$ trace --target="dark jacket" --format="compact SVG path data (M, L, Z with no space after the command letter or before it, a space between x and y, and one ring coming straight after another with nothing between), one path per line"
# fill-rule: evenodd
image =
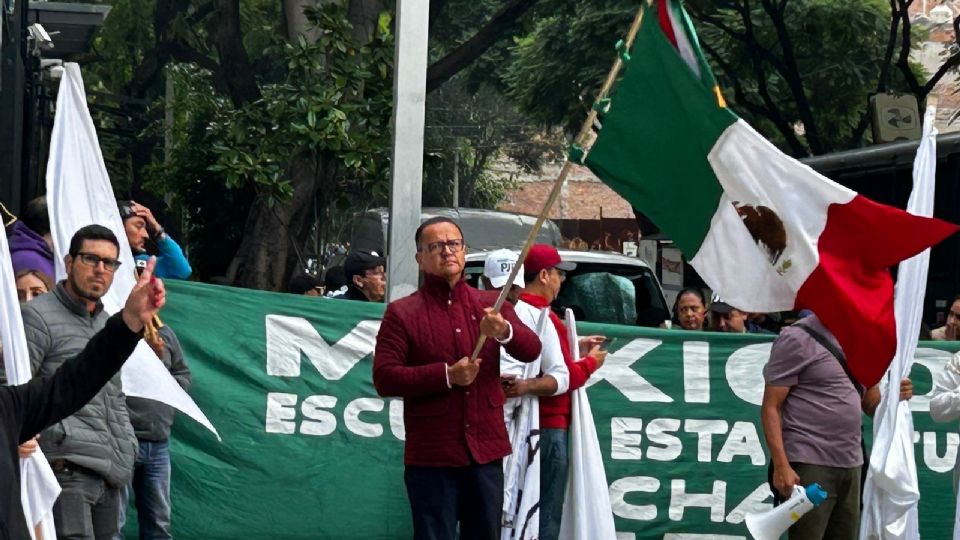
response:
M347 290L344 294L336 297L340 299L368 302L368 299L363 293L360 289L353 285L348 285Z
M487 339L480 353L480 372L469 387L448 387L445 366L471 355L477 341L484 307L493 307L497 297L495 292L478 291L461 280L452 290L445 280L426 275L423 285L413 294L388 305L379 330L374 356L373 381L379 395L404 397L405 464L416 466L449 467L468 466L471 462L486 464L510 454L511 447L505 428L502 408L505 398L500 381L500 343L492 339ZM505 319L511 323L514 335L504 347L511 356L526 363L540 356L540 340L515 314L512 305L505 303L501 311Z
M126 398L130 419L138 440L165 441L169 438L171 428L175 415L175 409L169 405L153 400L129 396ZM184 390L188 390L191 384L191 373L184 359L181 346L173 330L166 326L161 326L158 330L159 336L163 339L165 346L160 359L165 367Z
M99 474L112 486L118 487L126 484L131 477L138 444L129 417L118 374L80 410L45 430L40 439L40 446L49 461L61 459ZM67 360L77 355L94 335L103 328L109 318L99 304L95 313L91 315L84 304L70 297L61 281L50 294L41 295L22 306L23 322L34 376L50 376Z
M52 280L55 276L53 254L43 238L20 221L16 221L11 227L8 232L9 249L11 254L11 260L14 272L25 270L38 270L44 273Z
M118 314L108 320L103 330L89 340L82 352L65 362L52 376L35 378L25 385L0 387L0 480L0 539L22 540L30 538L21 503L20 490L20 470L17 446L31 438L48 426L73 413L90 400L112 377L135 348L141 336L130 331Z

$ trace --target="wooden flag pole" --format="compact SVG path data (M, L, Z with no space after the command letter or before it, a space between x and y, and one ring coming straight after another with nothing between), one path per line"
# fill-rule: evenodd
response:
M644 0L633 21L622 48L618 46L620 51L595 101L595 106L591 107L590 111L574 141L574 147L583 148L585 157L593 127L597 119L598 113L596 106L606 100L624 64L624 55L630 50L642 23L647 2ZM531 229L515 264L494 306L494 312L499 313L513 283L549 212L559 195L563 185L573 165L568 156L536 221ZM486 336L481 333L471 356L471 362L476 360L486 340Z

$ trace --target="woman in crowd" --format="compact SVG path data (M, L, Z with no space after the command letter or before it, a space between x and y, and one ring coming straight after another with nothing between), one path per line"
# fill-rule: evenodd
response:
M45 293L50 292L53 288L52 280L44 273L38 270L31 269L29 270L23 270L15 274L15 282L19 300L21 304L29 301L33 298Z
M960 294L953 299L948 308L946 315L946 324L931 331L931 338L934 340L945 340L950 341L960 339Z
M706 306L705 298L703 294L699 289L690 287L681 290L674 305L673 312L673 323L674 327L686 330L691 330L698 331L703 330L705 326Z

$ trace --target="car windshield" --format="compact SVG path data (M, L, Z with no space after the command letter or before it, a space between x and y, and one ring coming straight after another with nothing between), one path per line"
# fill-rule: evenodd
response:
M599 263L582 263L574 270L567 273L567 277L553 306L557 310L561 312L567 308L572 309L578 321L657 327L667 318L668 310L661 297L653 272L649 268ZM483 284L479 277L483 272L482 264L467 264L466 277L470 284L482 289Z

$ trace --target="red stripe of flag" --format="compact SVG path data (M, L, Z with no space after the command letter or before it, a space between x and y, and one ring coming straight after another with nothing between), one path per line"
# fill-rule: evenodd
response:
M818 241L819 265L799 289L796 300L797 309L810 308L837 339L842 348L851 372L858 381L868 388L879 383L896 352L897 343L894 307L894 284L888 267L917 254L956 232L958 226L941 220L917 216L896 208L882 205L858 194L850 203L830 205L826 226Z
M663 32L672 45L676 48L678 44L676 36L674 32L672 22L670 18L670 8L669 4L670 0L657 0L657 12L660 25Z

